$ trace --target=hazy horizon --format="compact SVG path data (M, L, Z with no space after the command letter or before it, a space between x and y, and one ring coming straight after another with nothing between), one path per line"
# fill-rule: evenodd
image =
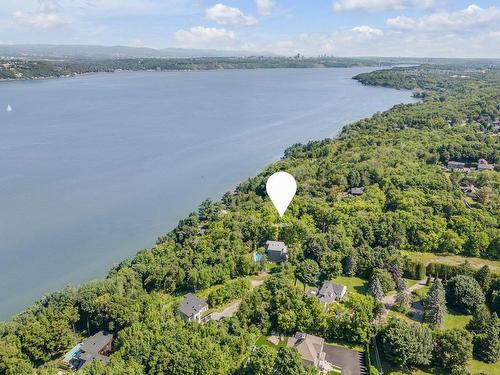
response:
M288 0L83 0L20 0L15 2L0 0L0 45L37 44L143 47L158 49L174 48L247 52L256 54L268 52L278 55L289 56L298 53L308 56L329 55L347 57L365 57L458 58L500 58L500 9L497 1L487 0L474 1L470 0L445 1L429 0L324 0L313 3Z

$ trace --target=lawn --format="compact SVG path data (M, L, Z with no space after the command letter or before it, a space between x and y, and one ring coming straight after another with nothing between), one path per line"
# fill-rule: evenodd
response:
M420 261L425 263L426 265L432 262L437 263L447 264L454 265L459 265L463 263L467 260L473 268L478 269L487 264L491 271L500 275L500 261L479 258L469 257L465 257L457 255L439 255L431 253L419 252L401 251L401 254L407 256L411 259L415 261Z
M357 277L350 277L340 276L333 279L332 278L332 282L345 285L347 288L349 293L350 292L356 292L362 294L366 294L368 290L368 281L365 280Z
M416 369L409 373L400 371L395 367L386 362L383 361L384 374L389 375L429 375L433 374L438 375L443 375L450 374L445 370L441 369L437 369L430 367L426 367L423 369ZM482 373L490 375L497 375L499 372L500 363L489 364L475 360L471 360L467 368L468 368L470 374L475 375Z
M268 341L267 340L268 336L264 335L261 335L257 340L255 344L256 347L259 347L264 345L268 346L277 350L282 347L285 347L287 342L287 340L286 339L281 341L278 345L274 345Z
M449 330L447 329L460 328L465 328L465 327L472 318L472 316L470 315L465 315L452 310L448 309L448 312L445 314L442 326L442 329Z
M426 286L422 288L417 290L414 290L412 293L418 297L420 299L425 299L427 296L428 292L430 288L429 286Z
M492 375L499 374L500 372L500 362L494 363L495 364L490 364L475 360L472 360L469 365L468 368L471 374L475 375L481 373L481 372L487 374Z

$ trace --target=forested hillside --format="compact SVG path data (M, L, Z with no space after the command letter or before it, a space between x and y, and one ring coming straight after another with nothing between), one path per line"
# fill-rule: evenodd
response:
M361 83L411 89L423 100L418 104L401 105L345 127L339 138L293 146L286 150L283 159L224 195L220 202L205 201L172 231L158 239L156 247L139 252L134 259L124 261L103 280L90 282L78 289L67 289L48 296L0 327L0 374L56 374L61 365L60 358L89 332L107 329L117 334L109 366L96 360L79 373L95 374L306 374L294 350L258 345L258 339L275 331L289 336L298 330L320 336L330 341L365 348L375 336L384 362L392 369L421 369L430 373L484 373L493 374L500 355L500 330L496 314L500 312L500 277L487 267L477 269L466 263L458 267L426 264L405 255L419 252L468 257L498 261L500 257L500 173L496 170L477 170L480 158L491 164L499 164L500 70L490 67L424 66L377 71L356 77ZM187 291L212 296L214 308L236 298L242 298L241 307L234 317L202 324L184 322L175 311L179 301ZM305 286L340 277L370 284L370 290L360 288L350 293L346 301L323 310L316 298L304 295ZM281 221L265 192L266 178L280 169L289 172L297 179L298 193ZM433 276L422 324L408 321L407 282ZM283 240L289 247L290 261L271 269L264 259L254 263L252 253L262 253L266 240ZM232 280L257 276L265 279L264 285L239 293ZM468 320L477 315L467 327L448 325L447 308ZM381 296L397 292L396 307L387 317ZM449 170L448 161L464 162L468 171ZM359 195L348 194L351 188L364 188ZM467 195L464 188L473 186L475 193Z
M41 60L13 58L0 58L0 80L38 79L69 76L88 73L126 71L171 71L237 69L305 68L332 68L362 66L378 66L380 60L365 58L335 58L329 57L319 58L305 58L300 56L292 57L275 57L256 56L252 57L215 57L171 58L89 58L48 57ZM386 59L385 63L389 66L396 63Z

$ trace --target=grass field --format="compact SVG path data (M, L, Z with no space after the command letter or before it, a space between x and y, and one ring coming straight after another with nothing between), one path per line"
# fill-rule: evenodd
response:
M406 255L411 259L415 261L420 261L425 263L426 265L432 262L437 263L447 264L454 265L459 265L463 263L467 260L473 268L478 269L487 264L491 271L500 275L500 261L478 258L469 257L465 257L457 255L439 255L431 253L417 252L401 251L402 255Z
M356 292L362 294L366 294L368 290L368 281L357 277L350 277L340 276L333 279L332 278L332 282L345 285L347 288L348 292Z
M429 366L422 369L415 369L410 372L403 372L386 362L384 361L382 365L384 370L384 374L389 375L450 375L446 370L433 368ZM471 360L468 366L469 373L472 375L477 375L481 373L489 375L498 375L500 372L500 363L498 362L494 364L489 364L475 360Z
M472 316L470 315L465 315L454 311L449 309L445 316L443 321L442 328L446 330L456 328L465 328L468 323L472 318Z

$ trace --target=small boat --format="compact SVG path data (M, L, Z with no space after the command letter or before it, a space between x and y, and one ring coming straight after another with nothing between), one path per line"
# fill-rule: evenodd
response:
M8 104L6 110L8 112L12 112L12 106L11 108L10 104Z

